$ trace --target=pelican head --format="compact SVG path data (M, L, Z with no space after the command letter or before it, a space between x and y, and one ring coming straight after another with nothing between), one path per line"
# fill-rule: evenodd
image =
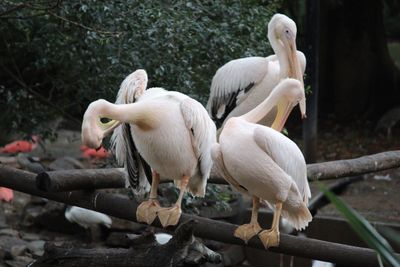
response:
M104 137L108 134L116 127L121 123L115 120L111 120L107 122L102 122L102 114L106 107L108 102L105 100L101 99L91 103L88 107L84 115L82 125L82 143L88 147L98 149L101 145L102 141Z
M297 56L296 37L297 33L297 29L296 25L294 21L288 17L282 14L275 14L271 19L268 25L268 38L275 52L278 53L285 54L287 58L289 64L287 72L283 78L288 77L297 79L302 81L302 76Z
M295 106L299 103L302 118L306 117L305 95L302 83L295 79L288 78L281 81L272 92L278 100L277 109L277 114L275 119L271 127L278 131L282 130L290 113Z

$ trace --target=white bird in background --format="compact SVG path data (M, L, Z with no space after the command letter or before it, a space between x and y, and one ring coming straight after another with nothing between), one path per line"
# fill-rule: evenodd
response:
M271 19L268 25L268 39L276 55L265 57L249 57L233 60L218 69L212 80L209 99L207 105L207 109L211 117L215 122L218 128L222 127L228 118L242 115L254 108L268 97L274 87L284 78L293 78L303 82L303 75L305 70L306 62L304 54L296 49L296 36L297 30L295 22L286 16L281 14L275 14ZM264 125L271 125L273 117L269 115L258 122ZM278 112L283 112L282 108L287 104L281 101L277 106ZM299 104L305 107L305 98Z
M68 221L75 223L86 229L90 228L92 226L99 225L103 225L107 227L108 228L110 228L112 224L112 221L110 217L102 213L101 213L91 210L74 206L68 206L66 210L65 211L65 216Z
M308 199L311 195L307 179L305 160L300 150L294 142L280 133L289 114L294 106L305 98L302 84L296 79L284 79L276 86L267 99L249 112L239 117L230 118L222 130L218 143L214 144L212 150L212 156L217 172L239 191L253 197L253 209L250 223L238 227L235 232L235 236L240 238L246 242L262 230L258 223L258 212L260 200L266 201L271 205L276 205L271 229L262 231L259 236L265 247L275 246L279 245L279 221L281 213L296 229L305 228L312 219L311 215L307 207ZM257 124L278 102L286 104L283 114L279 112L273 124L275 128L271 128ZM302 116L305 115L305 107L300 105Z
M179 92L167 91L161 88L151 88L145 91L147 84L147 73L143 70L137 70L126 78L124 83L137 87L131 90L136 97L136 102L131 104L114 104L102 99L92 102L87 109L83 118L82 131L82 142L89 147L99 147L105 135L122 123L129 123L133 140L139 153L152 168L153 174L149 200L142 203L137 209L136 216L138 221L151 224L157 215L164 227L177 224L181 214L181 203L185 189L197 196L204 196L207 182L212 164L210 152L212 144L216 141L216 131L215 126L202 105L195 100ZM180 189L178 200L172 208L161 208L157 198L157 189L160 179L172 178ZM102 123L100 118L110 118L110 122Z

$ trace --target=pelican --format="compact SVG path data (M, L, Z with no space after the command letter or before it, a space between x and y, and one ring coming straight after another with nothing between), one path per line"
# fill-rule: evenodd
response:
M151 183L151 177L152 175L151 168L139 153L133 140L131 131L132 131L131 127L129 123L124 123L115 128L111 137L111 147L117 160L118 164L124 166L126 175L126 185L131 188L137 200L142 201L146 194L150 188L148 181ZM122 83L118 92L115 104L127 104L136 102L143 92L146 87L146 84L140 84L142 81L147 83L147 79L125 79Z
M178 223L181 213L181 202L186 188L194 195L204 197L206 185L212 165L212 161L210 152L212 144L216 142L216 128L203 106L195 100L179 92L167 91L162 88L151 88L145 91L147 84L147 73L143 70L137 70L126 78L126 84L131 84L136 87L132 91L136 97L136 102L129 104L114 104L102 99L92 102L85 112L82 125L82 142L89 147L99 147L105 135L122 123L129 123L133 140L139 153L152 168L152 181L149 200L142 202L137 209L136 216L138 221L150 224L158 216L163 226L174 225ZM168 179L173 179L175 183L180 189L180 194L174 206L170 208L162 208L157 199L157 189L160 179ZM108 117L111 121L104 123L99 119Z
M293 78L297 79L303 83L303 75L305 70L306 62L304 54L296 49L296 36L297 30L295 22L288 17L282 14L275 14L271 19L268 25L268 39L275 54L267 57L249 57L232 60L217 70L212 80L209 99L208 98L207 109L211 117L215 122L218 128L222 127L227 119L231 117L237 117L251 110L268 97L274 87L284 78ZM264 125L271 125L272 117L268 116L258 122ZM277 105L278 112L282 112L282 108L287 104L283 102ZM300 105L305 105L304 98Z
M212 148L212 156L217 172L239 191L253 197L253 209L250 223L238 227L233 234L246 242L252 237L258 233L261 240L266 248L279 245L279 220L281 214L295 228L299 230L306 227L312 218L307 206L308 200L311 196L306 174L306 163L300 150L294 142L280 133L289 114L294 106L305 98L302 83L297 80L288 78L281 81L266 99L251 111L241 116L228 119L220 135L219 142L214 144ZM276 205L271 229L262 231L258 223L258 212L260 201L265 201L271 205ZM260 120L278 103L286 103L282 113L278 112L272 128L256 124ZM299 105L303 117L305 114L305 106Z

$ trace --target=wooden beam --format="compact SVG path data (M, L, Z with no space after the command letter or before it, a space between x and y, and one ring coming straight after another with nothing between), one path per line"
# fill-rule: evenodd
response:
M51 171L38 174L36 181L37 186L42 190L48 192L57 192L88 189L115 188L120 188L125 186L124 170L120 168L112 168L110 169L96 169L74 170ZM361 175L363 174L385 170L397 167L400 167L400 151L390 151L361 157L354 159L333 161L321 163L307 164L308 176L310 181L335 179L344 177ZM223 178L217 176L213 171L208 182L216 184L228 184Z
M51 192L44 192L36 188L36 176L32 173L9 167L0 164L0 186L7 187L12 189L30 194L39 196L64 203L98 211L109 215L128 220L136 221L136 211L138 203L120 195L96 192L92 193L85 191L79 191L55 193ZM269 251L325 261L334 262L340 264L354 266L377 266L378 264L375 250L371 249L351 246L318 240L309 238L305 238L288 235L280 233L280 246L276 248L271 248ZM194 234L199 237L233 244L244 245L243 241L233 236L233 232L237 227L237 225L186 214L182 214L180 223L190 220L196 220L198 224L195 230ZM249 241L248 246L265 250L259 238L254 238ZM160 221L156 220L152 225L157 227L161 227ZM177 227L171 227L172 230Z

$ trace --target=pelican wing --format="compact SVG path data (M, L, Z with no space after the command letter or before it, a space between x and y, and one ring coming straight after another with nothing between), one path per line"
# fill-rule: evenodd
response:
M203 106L195 100L191 98L186 98L181 103L180 107L185 124L188 130L191 135L193 150L198 160L199 175L196 177L192 177L189 186L192 193L199 196L204 196L205 192L206 182L209 177L212 165L211 152L211 145L216 142L216 128Z
M220 68L217 71L213 78L211 86L209 99L207 105L207 109L210 116L215 122L218 128L222 126L223 122L232 110L243 101L254 86L261 82L267 73L268 66L268 62L267 58L259 57L248 57L230 61Z
M151 168L140 155L137 150L131 134L131 128L129 124L125 123L116 128L111 138L111 143L115 153L118 164L123 165L128 173L127 182L132 189L135 195L141 196L148 190L149 186L148 180L151 184ZM116 99L116 104L127 104L136 102L146 89L147 83L147 73L143 70L137 70L128 76L122 83Z
M294 180L302 197L306 204L311 196L311 192L309 186L307 178L307 171L304 157L297 145L290 139L278 132L270 128L262 126L258 126L254 131L254 140L261 149L266 152L271 159L286 173Z
M239 192L248 195L250 195L247 189L239 184L230 174L226 168L223 159L223 155L220 148L220 144L216 143L213 144L211 151L211 155L213 162L213 169L221 176L231 185Z

